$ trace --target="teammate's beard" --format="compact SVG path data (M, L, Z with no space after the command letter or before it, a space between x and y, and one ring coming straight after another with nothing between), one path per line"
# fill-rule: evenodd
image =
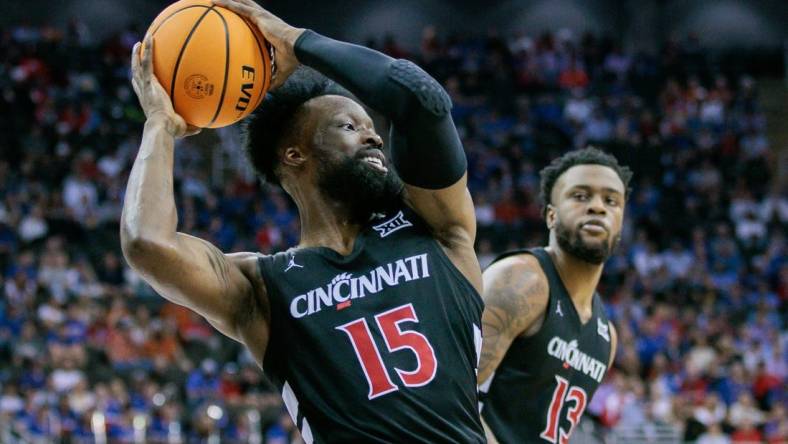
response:
M321 156L318 183L322 192L331 199L341 202L346 203L355 222L364 223L368 221L373 213L381 213L392 208L401 202L403 183L391 167L386 174L376 171L362 160L365 152L361 151L354 157L346 156L341 161L329 160L328 156Z
M583 261L596 265L602 264L610 257L617 247L621 239L620 233L610 237L603 242L592 244L585 242L580 234L580 226L573 230L564 224L559 220L556 226L556 238L560 247L565 251Z

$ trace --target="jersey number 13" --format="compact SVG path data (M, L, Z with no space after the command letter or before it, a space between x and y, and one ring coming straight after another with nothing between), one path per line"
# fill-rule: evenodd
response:
M540 435L541 438L553 444L568 444L569 438L583 413L587 403L587 394L583 388L575 386L570 386L566 379L556 375L557 385L553 394L547 415L547 424L545 429ZM567 413L567 418L570 423L570 429L567 433L559 426L560 420L559 415L563 409L564 403L568 401L573 403Z

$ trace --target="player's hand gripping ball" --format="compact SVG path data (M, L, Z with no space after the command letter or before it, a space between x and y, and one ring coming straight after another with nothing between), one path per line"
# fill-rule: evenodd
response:
M275 65L276 72L270 88L275 89L283 84L289 76L298 67L299 63L295 55L295 43L305 29L293 27L263 8L253 0L212 0L213 4L230 10L243 17L250 23L254 24L258 30L274 48L276 56Z
M148 122L158 121L164 123L164 127L168 133L174 137L179 138L198 133L200 129L186 123L182 117L175 113L169 97L161 85L153 74L151 56L152 40L149 35L145 40L144 44L136 43L133 49L131 61L132 79L132 86L139 100ZM143 47L148 49L143 53Z
M180 0L162 11L148 29L147 36L152 38L152 66L156 79L171 100L174 111L189 125L200 128L217 128L235 123L249 114L260 104L269 88L274 74L274 52L256 26L234 12L205 0ZM145 60L145 47L141 57Z

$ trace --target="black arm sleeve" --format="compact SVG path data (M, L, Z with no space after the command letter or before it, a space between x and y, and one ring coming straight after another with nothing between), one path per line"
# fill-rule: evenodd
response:
M368 106L391 120L391 156L395 167L405 183L427 189L441 189L456 183L466 171L467 161L458 135L450 114L451 102L445 90L428 74L409 61L394 59L376 51L360 46L333 40L307 29L295 43L295 54L300 62L317 70L346 88Z

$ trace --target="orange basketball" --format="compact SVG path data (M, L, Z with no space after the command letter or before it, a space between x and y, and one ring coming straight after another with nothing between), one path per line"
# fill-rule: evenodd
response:
M261 102L269 87L272 73L272 57L271 48L255 25L230 10L217 6L206 0L181 0L169 6L159 14L148 29L148 33L153 35L153 62L155 75L171 98L176 112L192 125L203 128L216 128L230 125L251 113Z

